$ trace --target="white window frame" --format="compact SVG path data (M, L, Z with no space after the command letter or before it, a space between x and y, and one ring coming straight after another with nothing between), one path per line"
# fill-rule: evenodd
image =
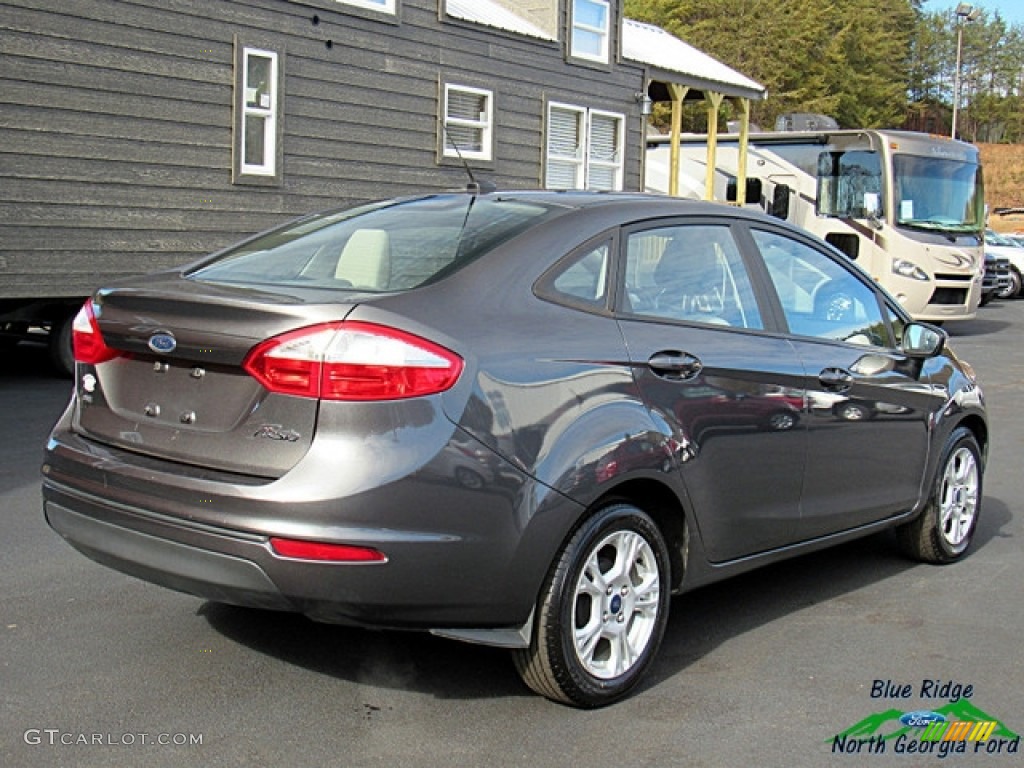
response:
M619 191L623 190L624 168L624 148L625 114L588 108L553 101L548 103L545 144L544 187L550 189L561 189L566 187L552 184L550 177L551 160L560 163L572 164L575 168L573 189L591 189L591 169L595 167L612 168L614 180L612 190ZM554 109L575 114L580 142L572 156L565 154L555 155L552 151L552 113ZM592 118L595 114L617 120L616 144L617 148L616 157L611 161L594 159L591 152L592 134Z
M548 102L548 108L546 126L545 155L545 187L551 189L564 188L553 184L550 178L550 168L553 159L559 163L571 164L575 168L573 189L583 189L586 181L585 170L586 118L586 109L578 106L556 102ZM571 156L566 154L554 155L552 145L552 127L553 123L552 114L555 110L574 113L577 121L577 132L580 138L580 142Z
M445 83L441 113L442 127L441 144L443 157L459 159L461 152L461 158L488 161L493 159L494 94L491 90L449 83ZM449 95L453 92L457 92L485 97L485 107L477 120L449 116ZM457 152L449 137L449 133L445 128L456 126L479 131L481 150L474 150L459 146Z
M279 72L279 61L277 52L253 47L245 46L242 51L240 80L241 84L241 92L239 96L241 118L239 126L239 174L247 176L273 177L277 175L278 108ZM270 60L270 72L268 92L263 95L260 105L254 106L249 103L250 86L248 82L249 69L248 65L250 57L262 57ZM248 121L251 117L264 119L263 142L263 154L264 162L260 164L251 164L246 162L246 154L248 134Z
M618 113L595 109L588 110L586 135L587 147L587 163L586 174L587 188L591 188L592 170L595 166L613 170L613 181L611 190L619 191L623 189L624 159L624 143L625 115ZM615 156L612 160L600 159L595 158L593 154L593 134L592 125L595 115L610 118L616 122L615 139Z
M378 11L394 15L396 12L396 0L336 0L336 2L361 8Z
M570 57L604 63L609 63L609 43L611 32L611 25L612 9L610 0L572 0L573 7L571 26L569 34ZM603 6L605 11L605 27L595 27L580 21L577 7L580 2ZM575 48L576 29L598 35L601 42L601 51L597 54Z

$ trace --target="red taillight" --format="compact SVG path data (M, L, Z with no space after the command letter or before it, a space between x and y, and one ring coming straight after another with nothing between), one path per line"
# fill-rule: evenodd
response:
M274 537L269 540L274 552L283 557L306 560L333 562L386 562L387 558L383 553L373 548L302 540L288 539Z
M439 393L454 385L462 371L463 361L458 355L425 339L391 328L363 322L335 322L308 327L274 337L254 347L246 357L243 367L271 392L332 400L390 400L417 397Z
M72 326L72 341L74 357L77 362L92 364L98 364L118 357L120 353L106 345L101 333L95 313L92 299L86 301L74 319Z

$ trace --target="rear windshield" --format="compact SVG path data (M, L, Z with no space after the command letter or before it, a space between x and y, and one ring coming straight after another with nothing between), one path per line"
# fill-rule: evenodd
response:
M531 202L457 194L374 204L340 212L321 214L299 220L239 246L192 272L188 277L209 282L305 286L383 292L407 290L441 278L554 214L554 208Z

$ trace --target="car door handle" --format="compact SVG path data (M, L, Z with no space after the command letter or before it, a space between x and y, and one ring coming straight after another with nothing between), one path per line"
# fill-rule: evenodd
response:
M819 382L827 391L834 392L844 392L850 389L854 381L853 375L844 369L831 367L821 371L818 377Z
M695 378L704 367L699 358L684 352L672 351L662 351L651 356L648 361L649 368L658 376L673 380L685 380Z

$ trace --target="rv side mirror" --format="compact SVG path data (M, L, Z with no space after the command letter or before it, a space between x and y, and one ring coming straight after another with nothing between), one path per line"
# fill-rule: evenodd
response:
M774 189L770 208L768 211L771 215L784 220L788 219L790 204L790 194L791 190L789 186L785 184L777 184Z
M903 338L901 347L904 354L913 358L930 358L939 354L944 347L946 339L946 333L938 328L924 323L912 322L906 325L903 331Z

